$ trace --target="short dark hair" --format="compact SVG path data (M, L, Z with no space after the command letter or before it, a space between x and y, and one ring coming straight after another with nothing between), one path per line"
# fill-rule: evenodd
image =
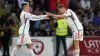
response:
M21 4L22 9L24 9L24 6L29 4L27 3L29 2L25 2Z
M57 7L57 9L59 9L65 6L63 4L59 4Z

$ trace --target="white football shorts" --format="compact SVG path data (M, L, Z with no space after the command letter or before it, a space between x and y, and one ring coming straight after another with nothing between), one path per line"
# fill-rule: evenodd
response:
M73 40L78 40L83 41L83 30L75 30L77 31L73 31L73 36L72 34Z
M29 35L27 34L22 34L24 35L19 35L19 37L17 41L17 45L24 45L32 43L32 42Z
M73 34L72 36L74 40L78 40L83 41L83 27L79 20L73 19L71 17L67 17L69 18L65 19L68 25L71 29Z

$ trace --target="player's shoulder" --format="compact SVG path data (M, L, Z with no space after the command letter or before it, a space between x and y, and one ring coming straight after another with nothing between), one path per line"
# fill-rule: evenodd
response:
M23 10L20 15L24 15L25 13Z
M67 11L67 13L74 12L70 9L67 9L66 13Z
M22 10L21 14L30 14L30 13L23 11Z
M28 13L24 11L22 11L20 15L20 17L24 17L23 16L27 17L28 15Z
M67 9L65 13L62 15L70 16L72 14L69 12L73 11L71 9Z
M67 10L71 11L73 10L69 9Z

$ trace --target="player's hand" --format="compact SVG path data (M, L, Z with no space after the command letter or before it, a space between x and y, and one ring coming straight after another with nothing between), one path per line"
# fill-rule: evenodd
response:
M45 17L44 19L51 19L49 17Z
M48 12L45 12L47 16L52 16L54 15Z
M59 19L55 16L53 16L54 19Z

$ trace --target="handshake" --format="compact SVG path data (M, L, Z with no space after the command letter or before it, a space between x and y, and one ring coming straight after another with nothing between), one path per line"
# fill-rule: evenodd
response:
M47 16L48 20L50 18L48 17L52 17L56 19L58 18L57 15L53 14L49 12L45 12Z
M48 17L51 16L56 19L65 18L65 16L63 15L56 15L49 12L45 12L47 16L48 19L50 19Z
M50 17L51 17L55 14L53 14L49 12L45 12L47 16L43 19L50 19Z
M55 15L49 12L45 12L48 17L51 16Z

